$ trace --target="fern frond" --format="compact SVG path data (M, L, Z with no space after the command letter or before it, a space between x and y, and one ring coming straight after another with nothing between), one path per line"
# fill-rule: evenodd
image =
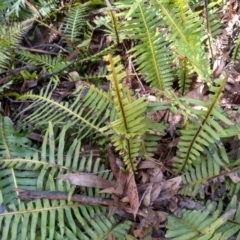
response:
M187 171L186 170L182 176L182 182L184 186L179 192L180 194L194 197L199 191L203 184L204 184L209 180L212 178L216 177L220 172L220 166L215 162L210 154L207 154L207 158L205 159L200 159L200 164L193 166Z
M181 61L179 65L178 71L177 72L179 85L182 96L186 94L185 93L189 92L188 91L192 82L193 72L192 72L187 58L182 59L184 60L179 60Z
M207 32L213 40L218 34L220 34L222 30L222 25L220 21L218 20L219 18L219 12L218 7L215 7L221 2L219 1L215 1L217 2L213 2L209 3L207 8L208 14L207 13L208 17L203 19L205 19L207 22L206 26L208 26Z
M104 59L109 62L107 67L110 74L107 78L111 83L111 95L112 95L117 115L117 119L109 124L109 127L103 129L105 130L110 127L113 131L112 141L115 147L120 153L124 160L124 162L128 171L133 172L136 170L136 159L139 155L140 147L141 149L142 136L145 132L147 128L144 115L146 108L146 103L143 98L136 100L131 96L131 94L127 88L123 86L122 81L126 74L123 70L122 66L118 64L120 60L120 56L113 58L110 54Z
M21 23L15 24L11 26L7 26L1 25L0 28L0 37L1 35L0 42L0 47L1 45L0 54L0 69L4 69L8 68L8 65L10 60L12 56L13 50L16 46L18 46L21 41L22 37L27 33L32 26L32 20L28 20Z
M68 182L64 182L56 178L62 174L74 172L94 172L99 176L111 180L113 176L112 173L102 170L106 170L100 159L93 159L92 154L88 157L80 157L81 143L77 138L69 144L66 141L66 132L70 130L70 126L65 125L59 135L55 135L53 126L49 122L49 126L44 138L40 154L36 152L30 156L24 158L2 159L0 161L1 174L0 181L1 186L0 197L1 210L0 217L0 234L3 239L36 239L40 237L44 239L84 239L108 239L109 234L125 240L125 236L130 227L131 222L128 221L120 222L116 216L107 217L107 207L91 206L86 206L63 200L40 200L24 202L23 200L19 201L14 201L17 197L16 193L11 191L14 188L19 188L31 190L44 190L69 192L71 187ZM94 196L105 197L105 194L100 194L98 190L89 188L87 189L81 188L81 191L89 196ZM11 178L11 171L15 172L17 177L15 179ZM68 145L67 151L64 151Z
M201 26L201 20L189 7L187 0L179 0L172 2L168 3L164 0L157 0L161 11L160 13L164 20L166 25L170 30L168 37L172 41L172 45L176 52L181 58L186 57L189 61L193 67L195 71L199 74L199 76L210 83L210 66L202 42L204 39L204 32Z
M80 38L80 37L82 34L82 30L86 23L86 21L85 19L87 15L87 9L86 7L78 6L71 9L64 21L63 31L66 37L67 37L72 41L70 42L75 43L79 42Z
M75 94L80 94L81 101L82 101L84 106L93 110L93 118L99 117L100 118L101 117L103 121L107 122L112 121L117 118L116 117L116 112L113 106L114 103L109 93L102 90L95 86L91 84L84 84L80 85L76 92L78 92Z
M214 92L209 97L211 102L208 103L197 100L189 99L185 99L188 103L193 104L197 106L202 106L200 110L192 108L190 111L198 117L198 120L199 121L187 124L185 130L181 130L181 140L178 144L178 149L175 166L176 170L180 171L186 166L187 168L196 161L196 159L200 154L204 152L206 147L208 152L212 154L213 158L218 164L222 165L228 162L228 158L224 148L220 140L219 134L226 135L223 128L217 121L217 120L221 121L226 124L232 125L231 121L226 118L223 114L220 108L219 104L219 100L221 96L226 80L226 76L225 79L219 79L215 82L220 86L211 88L211 92ZM218 156L219 152L221 156L221 160Z
M238 233L238 237L240 236L239 232L240 228L239 226L240 210L240 206L235 195L224 212L222 210L222 205L223 204L219 203L218 208L212 204L208 205L206 211L196 211L182 210L182 217L178 218L174 216L169 216L167 226L168 230L165 236L169 239L174 240L178 240L182 239L187 240L204 240L217 239L226 240Z
M49 55L47 55L33 54L29 52L25 51L19 51L17 52L20 56L20 59L23 61L27 62L34 65L42 65L49 71L53 72L63 68L67 65L70 63L68 62L63 60L60 54L55 57L53 57Z
M39 6L37 8L39 12L41 15L41 16L45 17L49 15L49 13L50 13L57 8L58 4L59 4L59 0L51 0L47 1L47 2L43 0L39 0L39 4L38 4Z
M15 12L16 16L19 16L19 13L21 8L25 8L25 1L23 0L17 0L11 7L9 10L9 15L10 15Z
M231 59L233 59L231 60L235 63L240 60L240 35L239 33L237 40L236 40L234 48Z
M0 157L3 158L5 157L11 159L9 158L16 157L16 156L20 157L28 155L32 155L33 151L31 148L31 142L27 137L21 136L21 134L15 130L12 121L7 117L2 117L0 114Z
M165 40L166 31L159 31L162 22L160 18L159 19L158 9L154 8L152 5L148 6L142 2L141 2L133 13L130 8L131 18L126 21L126 26L124 26L127 36L127 37L142 42L137 45L130 50L133 52L133 56L138 67L137 68L141 73L146 75L146 81L150 83L151 86L162 90L168 89L172 85L173 77L173 73L172 66L173 58L169 46L169 42Z
M31 99L35 101L24 111L28 111L34 109L34 112L27 117L24 122L34 123L37 125L46 125L50 121L63 125L67 123L71 123L71 126L77 126L78 129L77 132L81 133L83 138L90 131L99 132L103 134L104 133L100 130L101 120L92 116L93 110L89 111L82 105L80 99L80 95L76 95L71 103L67 102L57 102L52 99L52 92L50 89L51 84L48 84L47 89L42 89L38 96L30 92L18 97L21 99ZM99 103L100 104L105 101L104 96Z
M54 200L55 201L43 200L35 200L37 201L32 201L27 204L22 203L18 206L10 205L9 210L5 208L3 213L0 214L0 232L3 239L35 239L39 237L43 239L59 239L60 235L62 239L84 239L88 240L108 239L108 236L112 234L120 239L124 240L131 223L129 220L119 224L115 216L108 217L106 208L87 206L71 202ZM74 212L75 219L71 216ZM80 228L75 225L83 226Z

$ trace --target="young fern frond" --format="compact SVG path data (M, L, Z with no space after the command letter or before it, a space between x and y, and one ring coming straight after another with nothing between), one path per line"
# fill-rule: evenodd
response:
M168 216L167 232L165 236L167 239L176 240L184 239L185 240L211 240L216 239L227 240L232 238L230 237L237 236L233 239L238 239L240 236L240 228L239 224L240 214L240 205L237 200L237 196L234 196L224 212L223 210L221 201L217 207L212 204L207 204L207 211L198 211L182 210L182 217L178 218L175 216Z
M136 160L139 155L140 150L142 142L142 138L147 128L144 114L146 110L146 103L143 98L136 100L132 97L130 91L122 83L123 78L126 77L126 73L123 70L122 66L119 64L120 58L119 56L113 58L110 54L104 59L109 63L107 67L110 74L106 77L111 83L111 93L114 103L114 107L116 112L117 118L106 127L103 129L112 129L112 135L111 139L115 147L123 158L127 171L132 172L136 172Z
M188 0L183 0L172 1L168 3L164 0L157 0L158 5L160 8L160 14L165 22L165 26L170 30L168 37L170 41L171 39L173 49L175 49L176 54L180 56L181 58L186 57L190 63L193 68L199 75L202 78L206 81L210 82L210 67L209 62L202 43L204 39L204 33L203 29L201 25L201 19L193 12L189 9Z
M131 19L127 20L124 28L126 33L126 37L136 40L141 42L131 49L132 55L138 67L137 68L141 73L146 75L146 81L150 83L151 86L159 89L160 90L164 90L170 88L172 84L173 78L173 70L172 66L173 58L169 46L169 42L165 39L166 31L159 31L162 22L160 18L159 19L158 9L154 8L151 4L148 7L146 3L141 2L133 13L130 8L130 15Z
M186 124L185 130L182 130L181 133L180 141L178 144L178 148L175 165L175 170L178 172L182 170L186 165L187 170L192 164L197 163L197 157L202 153L208 151L213 157L214 161L220 165L223 165L228 162L228 158L225 149L220 140L219 134L226 135L223 128L217 121L218 120L228 125L232 125L232 122L227 118L224 115L221 111L219 104L219 100L222 94L227 77L224 79L218 79L214 82L220 86L214 87L212 86L210 90L213 94L209 94L210 102L205 102L197 100L191 99L185 99L185 101L196 106L200 106L200 110L192 107L191 112L197 116L198 120L194 122L190 122ZM221 156L221 160L218 156L219 152Z

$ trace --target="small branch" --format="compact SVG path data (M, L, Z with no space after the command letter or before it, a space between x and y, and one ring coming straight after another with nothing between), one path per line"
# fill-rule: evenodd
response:
M68 200L68 194L67 192L49 191L33 191L15 188L14 191L18 192L18 198L23 199L29 200L40 199L62 200ZM79 202L84 204L97 205L110 206L114 206L114 200L109 198L104 198L90 197L77 194L73 194L70 199L72 201Z

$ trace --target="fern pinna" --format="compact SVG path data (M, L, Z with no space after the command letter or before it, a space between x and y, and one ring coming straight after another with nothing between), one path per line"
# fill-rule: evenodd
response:
M194 121L189 121L186 125L184 130L181 130L181 134L180 141L178 144L178 149L174 167L177 172L181 171L185 166L188 170L193 163L195 165L200 163L202 159L201 154L206 153L210 153L212 156L214 161L220 165L223 165L228 162L228 158L223 145L219 136L222 135L222 136L226 135L223 128L217 121L219 120L225 124L232 125L232 123L223 113L219 105L219 100L222 94L223 89L226 82L227 76L223 79L219 79L215 80L216 86L212 86L210 89L211 94L209 94L209 102L205 102L198 100L185 98L186 103L194 105L191 108L191 112L196 115L198 119Z

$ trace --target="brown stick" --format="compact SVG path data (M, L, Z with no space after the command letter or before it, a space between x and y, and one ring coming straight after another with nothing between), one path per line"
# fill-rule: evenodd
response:
M68 200L68 193L64 192L52 191L33 191L15 188L13 190L18 192L18 197L21 199L26 199L30 200L37 199L43 199L62 200ZM103 198L91 197L75 194L73 194L70 199L72 201L79 202L84 204L97 205L110 206L114 206L114 200L109 198Z

